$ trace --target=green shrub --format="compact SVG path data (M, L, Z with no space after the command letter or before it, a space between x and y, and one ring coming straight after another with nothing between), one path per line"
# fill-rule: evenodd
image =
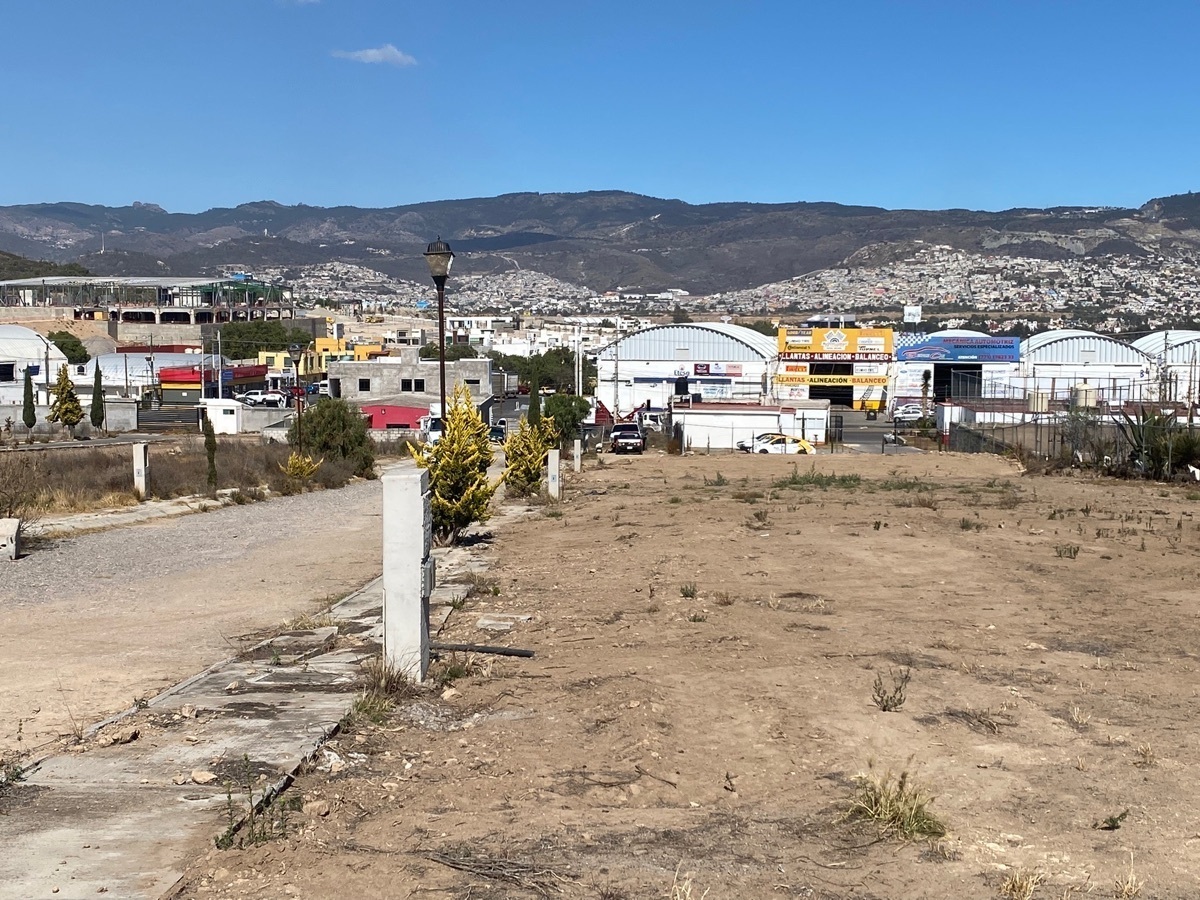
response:
M337 459L349 461L354 474L364 476L373 471L375 459L373 442L369 438L366 420L357 409L344 400L324 397L305 410L293 423L288 433L288 443L294 447L302 447L304 453L314 457L324 457L326 461Z

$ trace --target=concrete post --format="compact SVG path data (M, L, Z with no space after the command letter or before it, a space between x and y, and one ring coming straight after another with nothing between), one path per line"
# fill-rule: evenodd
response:
M21 532L21 520L17 518L0 518L0 560L18 560L20 553L19 541Z
M547 468L547 485L549 496L556 500L560 498L561 491L560 484L560 450L556 448L548 451Z
M142 500L147 496L147 489L149 466L149 444L143 442L132 444L134 489Z
M573 470L577 475L581 470L581 442L579 439L575 439L573 445Z
M384 662L389 667L403 672L414 682L423 682L429 663L429 601L435 578L432 550L432 519L429 474L425 469L390 471L382 477L383 499L383 606Z

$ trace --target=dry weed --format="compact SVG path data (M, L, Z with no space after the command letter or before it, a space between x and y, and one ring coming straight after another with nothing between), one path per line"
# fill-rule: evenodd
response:
M876 822L885 833L897 835L905 839L924 837L940 837L946 834L946 826L927 808L934 798L928 790L913 779L906 770L898 776L889 770L882 774L876 773L871 763L868 772L856 777L857 788L848 812L849 818L861 818Z
M1022 870L1018 870L1009 874L1001 885L1000 896L1006 900L1032 900L1036 889L1044 881L1044 874L1040 872L1029 872Z
M694 893L697 889L693 883L691 873L683 873L682 877L678 866L677 866L670 892L668 896L669 900L703 900L708 894L708 889L698 894Z
M1130 853L1130 867L1128 872L1116 878L1114 888L1114 897L1118 900L1129 900L1141 896L1142 889L1145 885L1144 881L1136 876L1133 866L1133 854Z

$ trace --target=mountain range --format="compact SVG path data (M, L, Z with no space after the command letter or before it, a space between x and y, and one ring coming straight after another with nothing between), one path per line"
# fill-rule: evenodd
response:
M80 263L96 275L194 275L265 266L298 267L337 260L365 265L395 277L424 281L428 274L420 253L435 236L446 239L460 257L455 271L483 274L518 268L535 270L599 291L681 288L697 295L734 290L787 279L820 268L880 264L889 252L905 252L916 242L939 243L978 253L1053 259L1124 254L1192 258L1200 252L1200 193L1153 199L1139 208L1065 207L988 212L964 210L897 210L819 202L769 204L729 202L698 205L618 191L578 193L518 193L489 198L438 201L386 208L287 206L268 200L196 213L172 213L151 202L111 207L64 202L0 207L0 250L59 263Z

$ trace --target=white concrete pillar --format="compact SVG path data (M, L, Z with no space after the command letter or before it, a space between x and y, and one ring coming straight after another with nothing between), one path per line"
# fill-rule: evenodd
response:
M149 464L149 446L147 442L132 444L134 489L143 500L147 495L147 491Z
M574 473L580 473L581 469L581 439L575 439L573 443L573 469Z
M414 682L423 682L429 663L429 600L435 577L432 550L432 518L429 473L422 469L389 471L381 478L383 493L383 609L384 661L387 666L404 672Z
M547 487L549 495L552 499L559 499L561 491L560 484L560 450L556 448L548 451L547 464Z
M17 518L0 518L0 560L15 560L19 558L20 552L19 542L21 531L21 520Z

